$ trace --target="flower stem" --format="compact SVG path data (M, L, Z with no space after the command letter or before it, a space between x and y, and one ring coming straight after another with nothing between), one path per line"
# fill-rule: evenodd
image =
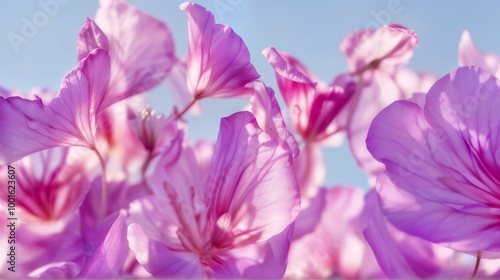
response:
M196 96L183 110L177 113L176 114L176 118L179 119L194 105L197 100L198 102L198 98Z
M481 259L481 252L478 252L477 254L475 266L473 272L471 276L471 278L474 278L476 275L478 271L480 265Z
M102 156L98 150L94 149L95 152L100 162L102 170L102 183L101 202L101 206L99 216L99 220L103 220L106 216L107 209L108 195L108 185L106 177L106 164Z

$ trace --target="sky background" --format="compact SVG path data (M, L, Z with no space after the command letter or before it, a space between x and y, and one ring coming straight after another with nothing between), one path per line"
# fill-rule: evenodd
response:
M391 0L369 1L273 1L209 0L205 1L194 1L213 11L217 22L228 24L242 37L250 51L253 63L267 85L275 89L280 100L273 70L260 52L270 45L287 52L299 59L322 79L330 83L337 74L347 71L345 58L338 48L341 41L349 33L366 27L373 28L388 23L398 23L416 31L420 42L409 65L413 70L431 72L441 76L457 67L457 47L463 30L469 30L477 46L486 51L500 53L500 1L490 1L472 2ZM34 87L43 86L57 91L64 75L77 65L76 39L86 17L93 17L98 7L98 1L65 0L64 4L58 4L57 10L27 43L19 45L17 53L9 40L9 33L20 35L26 20L32 22L33 15L44 11L40 3L48 3L56 0L26 1L1 1L0 16L0 86L9 89L18 89L26 91ZM216 100L203 100L204 111L202 116L188 116L190 137L216 140L220 118L241 110L248 102L244 100ZM177 55L183 57L187 55L187 27L186 16L178 7L184 1L168 1L150 0L129 2L168 24L173 34ZM327 169L327 185L345 185L367 187L367 178L357 167L346 142L340 148L324 150ZM174 105L165 82L149 93L149 99L155 109L168 113Z

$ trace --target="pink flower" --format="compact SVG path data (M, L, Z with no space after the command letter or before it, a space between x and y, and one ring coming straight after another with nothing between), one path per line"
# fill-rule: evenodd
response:
M169 28L162 22L147 14L123 0L100 0L100 6L95 17L95 23L87 18L80 32L77 44L79 60L83 59L94 49L101 48L109 51L111 62L111 73L108 91L102 105L103 109L116 102L155 87L164 79L176 61L174 54L174 42Z
M498 55L491 53L486 53L481 51L475 46L473 42L470 33L467 31L463 31L461 39L459 44L458 55L458 60L459 66L469 66L474 65L480 67L484 69L496 77L500 77L500 58Z
M462 252L473 254L480 252L487 256L500 250L500 239L496 238L500 229L498 221L500 170L497 154L499 143L497 130L500 126L497 108L500 104L499 90L500 82L485 71L476 67L461 67L437 81L426 96L424 107L408 101L397 101L386 108L374 119L367 138L367 146L374 157L385 165L387 171L378 178L376 187L381 200L381 208L391 223L400 229L408 233Z
M184 145L179 138L177 151L167 151L151 171L150 183L155 195L138 200L131 204L128 235L130 247L143 267L155 277L170 277L193 278L212 277L218 278L251 277L279 278L283 276L294 220L298 213L300 204L298 187L294 172L291 150L283 139L272 137L259 127L253 115L248 112L240 112L222 120L220 133L215 148L207 181L192 150Z
M291 113L294 126L298 134L307 142L319 142L344 129L343 124L338 122L336 118L345 105L350 99L354 93L354 83L345 83L341 86L337 85L328 86L321 81L294 58L286 53L280 52L270 46L262 52L266 57L275 71L280 91Z
M56 97L51 100L49 104L44 104L41 99L29 100L18 97L0 98L0 129L3 135L0 139L0 145L4 148L0 149L0 164L14 161L32 153L48 148L60 146L82 146L95 149L96 118L103 108L103 101L105 97L109 79L109 57L106 51L101 49L96 49L90 53L88 57L81 60L75 69L68 73L62 83L61 88Z
M214 17L208 10L197 4L189 2L182 3L180 8L186 12L188 19L188 27L189 35L187 65L187 87L194 101L207 97L227 97L248 96L252 93L252 89L244 87L248 83L257 80L260 76L250 62L250 55L248 50L243 41L229 26L215 23Z
M383 278L384 274L379 267L370 247L364 238L362 231L366 220L362 214L364 203L364 195L362 190L358 188L342 187L334 187L329 189L322 188L311 202L309 207L303 210L297 218L293 240L290 249L289 262L285 277L296 278L330 278L334 277L347 278Z
M348 35L339 46L346 56L348 67L352 74L358 76L357 93L351 100L347 115L347 133L351 150L359 166L370 175L377 175L384 167L374 159L366 149L365 141L371 121L382 109L396 100L407 99L418 89L410 90L401 87L403 83L398 80L398 70L409 61L413 54L413 48L418 45L418 40L416 35L413 31L398 25L388 25L376 30L362 30Z

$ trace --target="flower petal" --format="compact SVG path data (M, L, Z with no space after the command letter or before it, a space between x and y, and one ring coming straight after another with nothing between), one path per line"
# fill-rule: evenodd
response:
M255 92L251 100L251 110L255 117L259 125L263 130L271 135L271 137L278 137L286 141L293 153L294 159L299 153L299 147L293 135L287 130L281 111L279 104L276 99L273 90L262 82L255 82L253 85Z
M349 69L352 73L362 71L371 66L370 64L378 64L373 66L379 67L390 73L394 73L395 69L407 63L413 54L413 48L418 45L418 39L415 32L400 25L393 24L386 25L376 30L362 30L348 35L342 42L340 46L341 51L346 55Z
M497 224L495 210L487 205L496 199L486 192L490 184L485 185L480 181L488 177L476 178L479 173L471 172L472 166L476 160L472 157L470 147L464 146L464 142L468 140L456 130L451 129L458 123L449 120L459 120L455 111L450 111L449 103L453 90L459 89L463 93L472 90L471 95L478 89L488 89L488 84L497 82L486 79L483 75L475 76L473 68L460 68L457 72L447 76L436 83L427 95L426 103L424 111L416 104L404 101L397 101L386 108L374 119L367 138L367 146L374 157L386 165L387 175L379 176L376 187L381 199L381 206L384 213L395 226L406 232L423 238L464 252L475 253L481 250L499 251L500 243L490 236L495 236L500 229ZM474 83L479 77L486 83L481 87L475 88ZM469 128L475 128L482 122L471 122ZM488 115L488 110L480 114ZM472 75L468 78L466 72ZM494 104L489 99L488 104Z
M252 93L251 89L245 88L246 84L255 80L260 77L256 70L250 62L250 54L242 39L227 25L216 24L214 17L208 10L197 4L189 2L185 2L179 7L186 12L188 19L189 40L188 45L187 72L187 82L188 88L196 99L207 97L225 97L246 96Z
M102 106L107 107L116 102L142 92L152 89L162 81L175 63L174 46L172 35L168 27L161 21L130 5L124 0L102 0L95 17L95 24L88 20L82 30L78 45L80 57L85 55L85 50L90 50L96 45L109 51L111 62L111 74L108 92ZM94 39L90 38L93 33Z
M0 96L0 130L4 136L0 140L0 144L3 148L0 152L0 163L11 162L30 154L50 147L76 145L92 148L95 146L94 139L96 128L96 115L99 113L109 80L109 57L106 51L101 49L96 49L78 64L77 68L68 73L63 81L58 95L46 106L40 99L29 100L18 97L12 97L5 99Z
M240 112L221 120L221 126L210 171L211 176L206 193L207 201L210 206L210 213L215 221L224 214L232 216L232 229L235 234L239 234L243 238L260 233L258 240L266 240L279 233L294 220L300 208L300 203L298 186L294 171L291 152L287 144L281 138L272 138L259 128L253 115L248 112Z
M484 69L496 77L500 77L500 56L490 53L486 53L481 51L475 46L473 42L470 33L467 31L463 31L461 39L459 44L458 53L458 60L459 66L472 66L472 65L480 67Z
M124 209L118 213L109 216L97 230L95 237L93 241L95 247L79 274L78 278L110 278L119 277L127 256L128 251L126 229L126 213Z
M150 273L156 277L189 278L203 278L204 274L203 273L202 267L199 262L199 256L191 253L179 251L179 252L169 250L164 244L149 238L138 224L131 224L128 228L128 238L130 249L134 252L139 263Z

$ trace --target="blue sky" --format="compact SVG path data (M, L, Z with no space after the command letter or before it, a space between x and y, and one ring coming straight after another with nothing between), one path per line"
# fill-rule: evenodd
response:
M274 74L261 52L265 47L272 46L292 54L298 58L320 77L329 82L338 74L347 70L343 54L338 50L338 46L345 35L361 28L381 26L386 23L398 23L415 30L421 41L409 66L415 70L432 72L441 76L457 67L457 47L462 31L466 29L470 31L475 42L483 50L500 53L500 1L490 1L472 2L391 0L369 1L271 1L209 0L196 2L206 7L214 13L218 22L228 24L244 39L252 55L252 61L266 83L277 90ZM64 75L76 65L77 54L75 44L80 29L86 17L93 17L98 6L98 1L65 0L60 3L54 0L22 1L2 1L0 16L0 86L25 90L38 86L45 86L57 91ZM174 36L177 56L187 55L187 27L185 15L178 7L184 1L151 1L129 1L168 24ZM193 139L205 138L215 140L220 118L240 110L246 105L246 100L207 100L203 102L205 110L202 117L189 117L189 132ZM345 143L341 148L324 150L327 163L327 185L338 184L367 187L366 177L356 166ZM57 3L57 10L52 6L53 13L47 16L47 21L42 23L27 41L14 47L9 38L13 34L22 35L22 29L27 21L33 22L33 16L46 13L43 7L44 3ZM173 103L165 83L150 93L150 99L156 109L169 113Z

